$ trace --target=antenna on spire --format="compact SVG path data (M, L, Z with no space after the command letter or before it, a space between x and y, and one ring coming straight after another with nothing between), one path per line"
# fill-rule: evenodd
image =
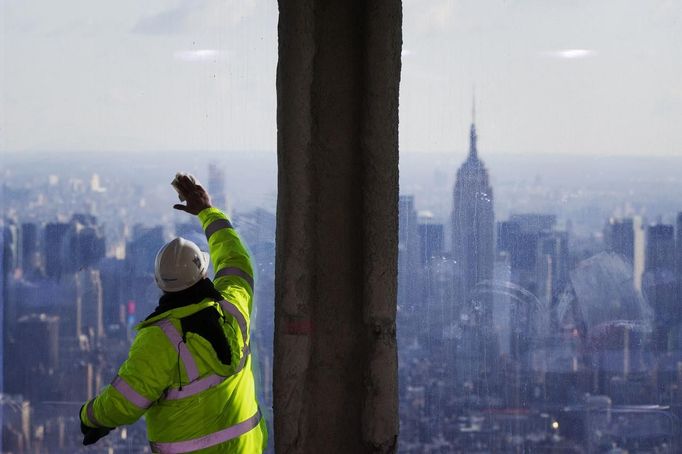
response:
M470 131L470 140L469 159L477 160L477 137L475 123L476 109L475 88L475 84L472 87L472 121Z
M476 116L476 100L475 85L476 84L472 85L472 124L475 124Z

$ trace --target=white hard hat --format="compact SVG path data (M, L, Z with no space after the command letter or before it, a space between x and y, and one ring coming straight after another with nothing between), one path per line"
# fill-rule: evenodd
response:
M162 247L156 255L155 264L155 278L158 286L165 292L175 292L187 289L202 279L206 277L208 268L209 258L208 254L200 250L198 246L193 242L183 238L179 237L174 239Z

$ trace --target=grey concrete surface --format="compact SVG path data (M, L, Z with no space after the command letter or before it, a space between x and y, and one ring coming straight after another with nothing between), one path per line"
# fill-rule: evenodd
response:
M395 453L398 429L397 358L395 326L397 270L398 210L398 95L400 75L401 30L401 2L396 0L360 1L279 0L279 60L277 73L278 111L278 202L275 325L274 403L276 452L281 453Z

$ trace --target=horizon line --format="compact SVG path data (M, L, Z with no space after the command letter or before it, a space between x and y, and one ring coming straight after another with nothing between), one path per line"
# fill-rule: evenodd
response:
M277 154L276 150L243 150L227 149L221 150L215 149L211 150L191 149L177 149L173 150L103 150L99 151L91 150L5 150L0 153L0 159L4 156L14 158L24 155L34 155L57 154L78 155L86 154L95 158L106 155L111 158L116 158L111 154L139 154L143 155L166 154L173 155L187 153L202 153L213 155L222 153L231 154ZM516 157L539 156L573 157L573 156L597 158L682 158L682 151L674 154L647 153L639 154L615 153L602 153L598 154L587 152L563 152L511 151L487 151L482 158L484 161L486 157L512 156ZM400 155L441 155L464 156L468 154L466 150L429 151L421 150L400 150Z

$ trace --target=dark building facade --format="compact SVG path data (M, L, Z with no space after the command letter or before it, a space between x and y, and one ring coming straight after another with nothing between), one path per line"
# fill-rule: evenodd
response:
M54 376L59 366L59 318L53 315L39 314L30 314L19 319L16 324L16 345L9 344L6 352L9 364L14 365L6 373L6 392L22 394L30 400L48 399L53 391L54 381ZM27 349L27 344L32 347Z
M398 268L398 304L409 310L419 306L419 301L421 293L420 286L420 260L420 247L417 212L416 213L414 196L410 195L401 195L399 198L399 217Z
M614 252L621 254L631 261L634 261L634 253L635 249L634 244L635 240L634 235L633 219L624 219L620 220L611 218L606 226L604 234L605 242L608 248Z
M671 331L682 319L679 313L679 304L676 299L677 282L675 278L675 234L673 225L658 224L647 227L645 263L645 270L643 280L643 287L644 293L654 311L654 329L655 347L660 352L665 352L672 347Z
M20 266L20 251L21 247L20 240L20 229L14 221L6 221L6 222L3 228L3 268L6 272L10 272Z
M510 314L511 327L510 334L510 356L520 362L523 370L529 370L532 351L542 338L547 338L557 327L557 321L547 317L567 283L569 273L568 236L566 232L555 230L556 216L548 214L519 214L510 216L510 220L497 223L498 238L497 245L499 253L507 255L510 267L510 281L522 289L519 298L512 303Z
M647 232L646 260L645 265L646 271L667 269L665 270L674 270L675 257L674 254L675 246L674 227L671 225L657 224L648 227Z
M641 282L644 269L644 231L642 225L642 221L640 217L633 217L620 219L614 218L609 219L604 229L604 240L608 250L623 255L632 266L633 274L633 281L636 289L641 290Z
M420 244L420 263L423 267L433 258L442 255L444 247L444 225L435 223L429 222L427 223L420 223L418 227Z
M63 246L65 242L69 228L69 223L48 223L45 228L45 271L47 276L53 278L59 278L65 271L65 266L63 254Z
M31 276L35 275L38 271L40 266L39 257L39 238L38 225L34 223L21 223L21 243L22 247L21 254L21 262L22 270L27 274Z
M675 264L676 270L676 276L678 283L678 295L682 296L682 212L679 212L677 216L676 223L676 234L675 247L676 255L675 253L676 260Z

